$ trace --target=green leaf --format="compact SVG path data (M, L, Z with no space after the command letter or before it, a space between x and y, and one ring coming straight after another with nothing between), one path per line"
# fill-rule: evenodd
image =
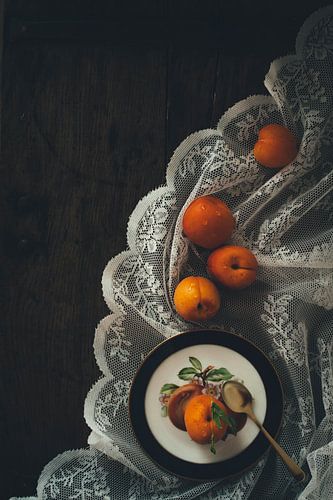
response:
M212 381L225 381L230 379L234 376L225 368L221 368L217 369L213 369L209 371L206 377L207 380Z
M214 454L216 454L215 442L215 438L213 433L212 432L211 438L211 442L210 451Z
M193 357L189 357L189 360L190 362L197 371L201 372L202 370L202 365L200 361L197 358Z
M185 367L178 373L178 377L183 380L191 380L196 373L197 375L197 371L192 367Z
M226 381L232 378L234 376L232 375L227 376L217 375L211 375L209 374L206 378L206 380L214 382Z
M213 420L218 428L221 429L222 427L219 415L218 414L214 408L213 406L212 408L212 416Z
M167 417L168 413L168 410L167 405L166 407L165 405L161 407L161 413L162 417Z
M236 423L234 419L226 414L215 402L212 402L212 416L215 423L220 430L222 427L221 420L229 427L231 432L234 434L238 433L237 432Z
M176 390L179 386L175 384L173 384L167 383L163 385L160 391L161 394L170 394Z
M228 423L224 420L228 418L227 414L225 413L223 409L218 406L214 401L212 404L212 405L214 408L214 410L219 417L226 423Z
M183 375L178 375L178 376L181 380L188 381L192 380L194 376L193 374L181 374Z
M231 416L228 416L230 424L229 425L230 432L234 435L238 434L237 433L237 427L235 419Z

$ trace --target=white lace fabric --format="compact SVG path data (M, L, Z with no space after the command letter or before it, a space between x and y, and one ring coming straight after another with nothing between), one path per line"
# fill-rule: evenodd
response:
M128 249L111 260L106 267L102 278L103 293L111 313L98 324L94 345L96 359L103 375L87 394L84 412L87 423L92 431L88 442L90 449L68 451L57 457L45 467L39 479L37 493L39 499L74 499L165 500L198 498L202 500L257 499L333 499L333 339L332 324L333 294L333 195L333 7L328 7L313 14L302 27L296 41L296 54L273 62L264 82L271 96L252 96L229 109L220 120L216 130L204 130L189 136L176 150L167 169L166 185L150 193L139 202L128 223ZM231 481L203 483L185 481L162 470L142 451L132 431L127 409L130 384L137 369L147 353L166 337L198 327L224 329L250 340L267 354L282 379L285 401L282 428L278 439L282 447L301 465L308 463L309 480L304 484L295 483L280 459L271 451L251 470ZM245 246L254 252L260 265L257 280L248 290L223 294L221 311L213 320L199 324L184 322L174 311L172 298L175 287L181 278L192 274L206 276L206 253L190 244L183 235L181 221L185 209L195 197L211 193L227 202L238 222L231 242ZM269 123L282 123L296 134L300 147L296 159L277 173L259 166L253 155L253 147L260 128Z

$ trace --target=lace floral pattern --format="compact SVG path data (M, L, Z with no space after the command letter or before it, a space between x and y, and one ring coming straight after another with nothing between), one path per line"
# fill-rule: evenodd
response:
M129 221L127 234L129 249L111 260L103 273L103 294L111 312L97 327L94 346L97 361L103 375L88 394L85 405L85 418L92 431L89 450L69 451L53 460L44 470L39 480L37 493L39 499L84 499L155 500L199 498L203 500L262 498L296 498L300 492L291 486L285 496L291 478L274 454L266 457L243 476L226 483L191 483L168 474L144 455L133 434L127 410L130 383L139 365L148 352L166 337L198 326L225 328L249 339L269 355L282 381L286 397L280 443L301 464L307 456L311 469L333 484L333 469L316 460L316 450L309 451L314 433L323 437L319 449L332 459L333 453L327 425L333 418L332 332L327 326L332 319L332 270L333 240L331 224L333 117L333 9L329 7L314 14L306 22L297 38L296 54L273 62L264 83L272 96L253 96L237 104L223 115L216 130L204 130L189 136L174 153L167 170L166 185L154 191L140 201ZM252 287L237 295L224 294L222 312L205 325L185 323L175 312L172 301L174 289L180 277L187 273L205 274L205 253L191 246L182 233L182 214L194 197L212 193L223 199L233 210L237 223L231 242L248 246L256 254L259 265L258 280ZM296 134L300 146L298 155L292 163L278 172L266 171L255 162L252 151L259 129L271 122L285 124ZM319 396L313 393L311 377L315 375L321 380L323 406L326 420L322 423L315 421L315 405ZM311 492L320 490L321 486L314 477L301 495L302 500L315 498ZM314 355L307 350L314 325L316 329L318 353Z
M272 337L273 344L274 348L270 355L272 359L276 359L277 356L281 356L285 361L294 363L300 368L305 362L305 353L306 327L304 323L300 322L295 326L289 318L287 311L292 299L292 295L284 295L275 299L272 295L268 295L267 299L264 303L264 311L267 313L261 315L261 319L268 326L267 331Z

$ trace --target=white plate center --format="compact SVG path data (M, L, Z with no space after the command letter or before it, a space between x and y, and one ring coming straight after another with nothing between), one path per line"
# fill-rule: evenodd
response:
M254 399L254 411L261 423L264 421L267 405L266 393L263 382L256 368L243 356L234 350L218 345L204 344L187 347L172 354L161 363L153 374L147 386L145 398L145 411L148 424L153 435L160 445L171 454L181 459L194 463L211 463L223 461L236 456L248 447L255 439L259 431L256 425L248 418L245 427L235 436L229 435L226 440L216 443L216 456L211 452L209 444L203 445L193 442L187 432L177 429L171 422L169 418L161 416L161 402L159 401L160 389L166 383L176 384L180 386L190 382L179 379L177 375L182 368L191 366L189 360L190 356L197 358L202 364L203 368L212 365L217 368L223 367L228 369L234 376L243 381L246 386L250 391Z

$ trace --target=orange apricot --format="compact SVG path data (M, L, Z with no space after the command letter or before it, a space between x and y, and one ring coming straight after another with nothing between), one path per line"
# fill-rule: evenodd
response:
M229 245L217 249L210 254L207 263L207 267L209 274L225 286L232 289L244 289L255 281L258 264L256 259L252 252L245 247Z
M184 214L183 219L183 230L185 235L194 243L204 248L211 249L215 248L229 240L235 225L235 221L232 213L226 204L214 196L209 195L197 198L189 205Z
M198 443L203 444L211 442L213 436L215 442L223 438L227 430L228 426L223 420L220 420L220 429L216 424L213 418L212 411L212 403L215 403L227 415L227 410L225 406L222 402L211 396L203 394L192 398L187 405L185 411L184 418L186 429L191 439Z
M295 136L286 127L276 124L271 124L262 128L259 132L259 136L254 148L254 158L262 165L269 168L281 168L292 162L295 158L297 156L298 150Z
M193 321L199 321L209 319L216 315L220 307L220 295L214 283L207 278L191 276L183 279L177 286L174 295L174 303L177 313L186 320Z

